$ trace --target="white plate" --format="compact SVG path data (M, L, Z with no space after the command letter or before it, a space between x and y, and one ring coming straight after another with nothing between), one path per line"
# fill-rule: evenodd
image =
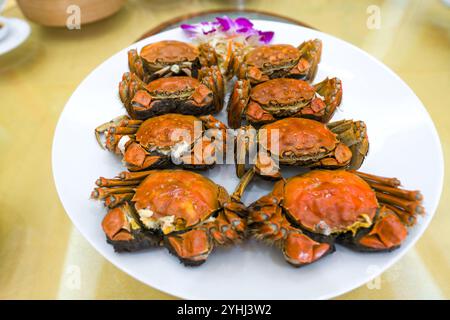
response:
M0 16L0 41L8 34L9 30L9 22L8 24L7 19ZM0 6L0 11L1 9L1 4Z
M5 33L0 37L0 55L8 52L14 49L23 43L29 36L31 30L29 24L24 20L16 18L8 18L0 17L0 21L6 25Z
M440 142L434 125L423 105L408 86L387 67L361 50L341 40L317 31L287 24L264 21L255 21L256 28L275 31L274 43L289 43L296 45L307 39L320 38L323 42L323 56L316 79L317 83L326 76L336 76L342 78L344 91L343 104L334 119L351 118L364 120L367 124L370 141L370 153L361 170L379 175L399 177L406 188L419 189L424 193L427 214L410 232L409 236L401 248L391 253L360 254L339 246L336 252L314 264L300 269L294 268L287 264L278 250L252 241L236 247L216 250L204 265L197 268L186 268L164 249L160 248L137 253L117 254L107 242L99 224L106 211L99 202L89 200L89 195L94 186L94 182L99 176L112 177L123 170L119 158L100 149L94 138L94 127L124 113L117 91L119 78L127 69L126 50L164 39L187 40L181 30L171 30L141 41L119 52L97 67L78 87L66 105L56 129L53 146L53 171L57 189L63 205L76 227L103 256L125 272L150 286L179 297L195 299L265 298L272 299L309 299L330 298L344 293L369 281L394 263L417 241L428 225L438 204L443 182L443 159ZM210 171L206 174L231 192L238 182L232 165L222 165ZM259 180L249 190L244 199L247 204L269 191L273 184Z

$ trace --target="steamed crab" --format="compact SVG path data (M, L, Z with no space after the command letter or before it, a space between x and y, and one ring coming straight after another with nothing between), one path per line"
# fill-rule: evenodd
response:
M172 164L198 169L207 168L215 164L221 152L225 151L226 126L212 116L195 117L190 115L172 114L167 114L151 118L144 121L131 119L127 116L121 116L96 128L95 132L97 140L101 146L123 157L123 161L129 170L134 171L159 168ZM101 140L101 134L105 134L105 144ZM207 135L205 130L210 128Z
M147 82L162 77L182 75L193 77L197 77L198 72L201 67L217 65L217 56L214 49L209 45L205 43L198 46L179 41L171 40L164 40L144 46L138 54L136 49L128 50L128 63L130 72L135 73L142 81Z
M209 179L201 175L190 171L180 170L152 170L140 172L122 172L117 178L111 179L99 178L96 183L98 187L92 192L91 197L102 201L110 209L104 218L102 224L108 243L112 244L116 251L134 251L154 246L165 246L186 265L200 265L205 261L215 246L219 246L237 243L243 238L246 227L246 208L240 201L242 185L230 196L226 190Z
M341 168L358 169L364 160L368 152L369 145L365 123L361 121L343 120L330 123L326 125L317 121L301 118L287 118L262 126L257 132L250 126L244 127L238 131L237 137L236 164L237 176L242 176L246 170L246 155L256 148L259 149L254 162L255 171L262 176L276 179L281 178L278 164L313 168L322 168L337 169ZM263 158L260 154L269 156ZM274 160L279 159L277 164Z
M165 77L154 80L148 83L144 82L134 73L125 72L119 85L119 96L129 115L134 119L139 119L144 120L150 117L166 113L176 113L196 115L204 115L218 112L222 109L225 90L223 77L217 66L201 68L198 73L198 79L186 76L170 77Z
M319 170L314 170L305 174L278 181L270 194L262 197L249 207L248 227L255 238L280 247L287 262L297 267L312 263L334 251L334 242L340 243L360 251L390 251L398 248L408 235L407 227L415 224L417 215L425 212L421 205L422 197L419 191L404 190L399 188L400 182L394 178L386 178L358 172Z
M322 42L317 39L304 42L297 48L291 45L285 44L281 44L265 45L257 47L249 52L241 59L236 55L231 54L227 65L228 73L234 73L240 79L248 79L252 85L276 78L292 78L310 81L314 79L321 56L322 46Z
M228 125L232 128L238 128L241 124L242 119L245 118L250 124L259 125L275 121L278 119L288 117L302 117L314 119L323 122L328 122L341 102L342 96L342 86L341 82L338 78L326 79L319 83L311 85L305 81L301 80L286 78L278 78L261 83L252 87L250 80L238 80L235 84L228 105Z

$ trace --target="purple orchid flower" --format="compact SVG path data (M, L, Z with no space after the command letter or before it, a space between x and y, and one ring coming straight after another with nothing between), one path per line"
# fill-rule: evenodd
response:
M238 35L243 36L245 40L249 41L251 39L254 43L255 39L260 44L266 44L270 42L274 36L274 32L270 31L261 31L254 28L252 22L248 19L244 17L240 17L233 19L227 16L217 17L215 21L207 22L203 22L196 24L183 24L180 26L183 31L185 31L188 36L192 38L203 38L209 35L213 36L218 35L219 37L232 38Z

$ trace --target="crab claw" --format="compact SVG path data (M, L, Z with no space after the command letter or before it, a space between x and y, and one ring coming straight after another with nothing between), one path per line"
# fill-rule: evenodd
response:
M355 241L360 247L369 251L389 251L399 247L406 238L408 233L406 227L395 213L389 209L383 206L379 211L378 216L374 225L368 232L364 232L363 234L356 237Z
M293 74L298 74L302 75L301 79L308 81L312 81L317 73L317 67L321 60L322 44L321 40L316 39L303 42L298 48L300 52L300 58L298 63L291 72Z
M280 171L279 165L272 157L267 154L264 154L264 152L259 152L257 158L255 165L255 172L262 177L273 180L281 179L282 177Z
M334 113L336 109L341 103L343 93L341 80L337 78L333 78L331 79L327 78L321 82L314 85L316 92L320 97L315 97L311 102L311 108L314 110L318 110L324 107L324 113L320 120L322 122L326 123L330 120Z
M179 258L184 265L191 266L197 266L204 263L213 249L213 245L206 230L200 229L195 229L179 234L172 235L165 237L164 241L170 252Z
M116 252L129 251L134 251L159 245L158 237L142 229L139 224L135 219L131 207L127 204L125 204L112 209L107 213L102 222L102 227L107 237L108 243L112 244Z
M146 169L148 170L162 167L166 165L169 160L159 155L151 155L139 144L135 142L132 142L125 146L125 151L123 157L124 162L126 163L127 167L130 171L138 171Z
M148 109L152 100L151 96L147 91L143 90L138 90L134 95L132 99L131 100L131 104L133 108L138 110L143 109Z
M366 125L363 121L341 120L327 124L327 126L332 132L336 134L340 142L351 150L351 158L348 162L347 167L352 170L359 169L363 162L369 150L369 144ZM335 153L336 162L343 161L348 156L348 150L341 145L340 149L336 148Z
M249 66L247 69L246 74L247 78L252 82L250 83L259 83L271 79L258 68L253 66Z
M294 266L298 267L315 262L335 250L333 244L323 242L323 243L315 241L305 234L291 225L282 212L282 208L279 206L282 201L281 197L283 192L284 181L279 181L274 187L272 193L261 198L250 206L249 210L250 214L248 223L252 233L257 239L262 240L271 244L275 244L280 247L287 262Z
M282 249L283 255L287 262L296 267L298 267L313 263L328 254L334 252L334 246L327 243L320 243L313 240L304 234L297 232L290 232L284 241L283 240Z
M270 112L269 112L265 110L257 103L253 101L250 101L246 109L245 115L247 119L250 123L258 124L262 124L269 123L277 120L276 119Z

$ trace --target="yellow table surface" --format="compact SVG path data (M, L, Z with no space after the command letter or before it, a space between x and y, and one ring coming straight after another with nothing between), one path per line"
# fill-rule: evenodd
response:
M93 249L76 230L65 213L56 193L51 170L51 149L54 130L59 116L67 100L83 78L95 67L117 51L127 46L147 30L168 19L181 14L209 9L231 7L238 2L229 1L129 0L119 13L101 22L84 26L79 31L45 28L31 22L32 34L25 44L0 58L0 298L7 299L80 299L170 299L174 297L142 284L116 268ZM245 7L273 12L299 20L354 44L378 58L400 75L424 103L438 130L446 156L446 164L450 165L448 155L450 144L450 10L438 0L293 1L255 1L245 1ZM344 299L366 298L371 299L450 298L450 175L446 173L443 194L436 215L424 235L405 256L378 279L340 297ZM366 27L368 5L377 5L381 10L381 28L375 31ZM14 1L10 0L2 14L7 17L24 17ZM421 148L412 141L409 147Z

